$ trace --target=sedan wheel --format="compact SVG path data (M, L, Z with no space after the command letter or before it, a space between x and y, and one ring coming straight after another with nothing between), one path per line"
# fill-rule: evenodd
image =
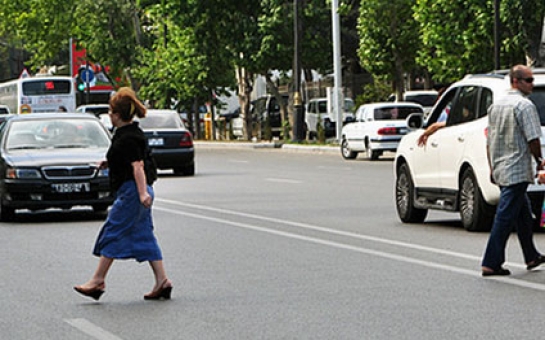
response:
M373 150L370 146L368 142L366 145L366 155L369 160L377 160L381 154L381 152L379 151Z
M488 231L491 229L495 212L495 207L486 203L478 186L476 178L472 169L470 168L465 170L461 180L459 204L462 223L465 229L469 231Z
M355 159L357 156L357 152L355 152L349 149L347 141L343 138L341 145L341 153L344 159Z
M414 190L414 185L407 164L402 164L397 172L395 189L396 207L398 215L402 222L407 223L422 223L426 218L428 211L427 209L419 209L414 206L414 199L415 195Z

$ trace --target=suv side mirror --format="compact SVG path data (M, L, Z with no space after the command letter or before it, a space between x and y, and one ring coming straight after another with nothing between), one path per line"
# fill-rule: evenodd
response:
M422 128L424 120L422 114L418 113L413 113L408 116L406 120L407 127L410 129L418 129Z

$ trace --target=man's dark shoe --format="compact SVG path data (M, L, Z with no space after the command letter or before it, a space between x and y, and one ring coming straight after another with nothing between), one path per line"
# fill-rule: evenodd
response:
M527 264L527 270L531 270L535 268L544 263L545 263L545 256L541 255L539 255L536 259L528 263Z
M500 269L492 270L493 269L482 270L482 276L486 277L487 276L506 276L511 274L509 270L502 268L498 268Z

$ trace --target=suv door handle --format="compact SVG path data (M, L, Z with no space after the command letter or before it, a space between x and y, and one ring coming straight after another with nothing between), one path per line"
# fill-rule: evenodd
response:
M466 139L462 136L458 136L457 140L460 142L464 142L465 140Z
M432 141L431 144L432 147L438 147L438 143L434 141Z

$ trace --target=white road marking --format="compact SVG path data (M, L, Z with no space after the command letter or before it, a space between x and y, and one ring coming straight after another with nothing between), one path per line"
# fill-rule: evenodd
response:
M265 180L267 181L281 183L298 184L302 183L302 181L296 180L287 179L275 178L266 178Z
M65 323L66 322L75 328L92 337L98 340L122 340L121 338L114 335L109 332L85 319L81 318L77 318L75 319L64 319Z
M212 217L155 206L154 209L174 214L187 216L242 228L257 231L319 244L399 261L452 272L462 274L481 277L481 272L462 268L409 257L345 244L296 234L272 229L245 223L235 222L219 218ZM482 257L435 248L359 234L315 226L307 224L266 217L252 214L240 213L227 210L157 198L156 201L177 205L218 212L263 220L313 230L382 243L406 248L441 254L465 259L474 260L479 263ZM509 284L541 291L545 291L545 284L535 283L508 277L493 276L495 277L487 277L486 280L498 281ZM510 266L525 268L525 265L516 263L509 263Z

